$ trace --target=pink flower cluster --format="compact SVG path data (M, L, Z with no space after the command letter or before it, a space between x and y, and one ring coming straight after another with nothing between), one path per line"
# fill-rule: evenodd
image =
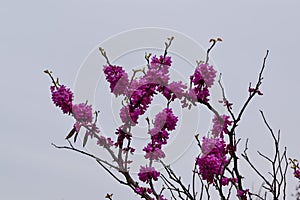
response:
M143 84L140 84L140 86L134 90L131 94L130 99L129 109L130 115L132 118L133 119L138 119L138 116L144 114L148 108L152 101L154 94L156 94L156 91L157 85L152 83L147 83ZM143 80L139 81L142 83L145 81ZM136 114L132 116L132 113ZM139 111L135 110L138 109L139 109Z
M156 115L154 123L154 128L150 130L151 140L143 150L144 151L146 152L145 158L148 159L153 160L153 159L157 160L160 158L164 158L165 156L164 152L162 150L162 145L168 144L167 143L168 138L169 140L169 133L166 131L171 131L175 129L178 119L179 118L175 116L170 108L165 108L164 110Z
M228 126L230 126L232 125L232 121L230 121L230 117L226 115L222 115L219 117L216 115L215 115L212 121L213 121L212 135L215 137L219 137L221 135L222 138L223 133L228 134Z
M223 139L221 138L209 138L203 137L201 150L202 148L202 156L195 159L199 169L199 173L203 179L203 180L207 180L209 183L213 183L214 178L219 175L223 174L224 167L228 162L226 155L227 151L226 150L226 145Z
M69 114L72 112L72 108L73 94L71 90L63 85L59 86L52 86L51 85L50 90L52 94L52 99L54 103L56 106L61 108L64 114Z
M207 87L209 88L214 84L214 80L216 76L216 72L218 71L214 70L213 66L209 66L207 63L203 63L201 64L197 67L196 71L200 71L199 72L202 76Z
M171 62L171 57L169 56L163 57L161 54L159 58L158 58L155 56L152 57L151 65L153 66L160 67L160 65L165 66L171 66L172 60Z
M131 85L129 89L130 103L133 108L140 108L141 114L144 114L152 100L153 96L158 93L158 88L164 86L168 85L169 75L169 69L171 65L171 57L166 57L160 56L159 60L156 56L154 56L147 70L145 75L143 76L138 80L134 80Z
M191 83L191 88L186 92L187 86L180 81L169 83L169 68L172 62L170 57L166 57L162 56L158 57L154 56L151 61L145 74L129 83L127 74L121 67L115 66L105 66L104 71L107 80L110 84L111 92L117 96L121 94L126 95L128 99L128 104L123 106L120 111L120 117L124 125L117 129L118 140L114 145L122 147L124 138L131 139L131 135L126 132L130 126L135 126L138 122L139 116L144 114L153 100L154 95L161 93L170 102L176 99L182 99L183 107L187 105L186 99L195 104L195 102L206 103L209 101L209 88L213 85L216 75L216 71L206 63L199 65L195 70L194 74L190 77ZM199 172L205 181L213 182L214 177L221 174L224 169L224 165L228 162L226 158L226 145L223 138L218 138L221 132L228 133L227 127L232 124L228 116L223 115L220 120L215 117L213 120L214 125L212 131L215 138L203 138L202 153L204 154L196 160L199 168ZM151 136L151 140L144 149L146 159L155 160L166 157L161 146L166 144L169 137L169 132L175 129L178 118L175 116L170 108L166 108L155 116L154 127L148 132ZM153 167L140 167L139 179L146 183L151 179L156 180L159 175ZM230 181L234 181L229 178L223 177L223 182L226 186ZM146 188L137 188L137 193L145 192ZM118 83L121 86L117 87Z
M84 103L81 103L73 105L72 110L74 117L78 122L92 122L93 118L92 110L92 106Z
M147 83L152 83L164 86L167 85L167 84L169 80L169 67L171 66L172 60L171 62L171 57L168 56L164 58L162 55L158 58L155 56L152 57L152 59L145 76L144 77Z
M129 84L128 77L125 71L121 67L117 66L104 66L104 72L106 76L106 80L110 83L111 92L117 95L122 94L126 95L129 100L128 104L123 106L120 111L120 117L123 123L129 126L133 126L137 124L139 116L144 114L148 108L152 101L154 95L160 92L164 92L165 96L174 99L177 97L182 97L182 90L186 87L180 82L170 84L170 89L167 93L164 89L168 86L169 74L169 68L171 65L171 57L167 56L165 57L161 56L158 58L154 56L149 64L148 69L142 77L135 79ZM172 94L172 88L176 89Z
M173 113L172 109L170 108L165 108L164 110L156 115L154 123L154 126L156 129L165 130L165 129L169 131L175 130L176 124L178 120L178 116L177 118Z
M143 187L136 187L135 190L138 194L143 195L141 194L147 193L151 194L152 193L152 189Z
M76 121L73 128L66 139L71 138L75 133L74 143L82 126L86 131L84 142L84 146L89 136L98 138L97 145L106 148L111 155L113 159L118 165L109 165L114 168L118 167L127 180L126 184L135 190L135 192L145 198L144 194L151 194L152 196L146 199L153 199L168 200L161 194L165 188L164 186L158 194L156 191L152 181L157 181L161 173L151 166L153 160L158 160L165 157L162 147L167 144L170 134L169 132L175 130L178 120L169 105L177 99L181 100L182 106L190 108L198 102L207 106L211 111L216 112L209 103L210 89L213 85L216 77L216 70L207 63L200 63L190 77L190 83L189 87L180 81L174 82L170 82L169 72L172 62L171 57L167 56L153 56L150 63L147 55L148 66L147 70L134 70L134 77L129 81L128 75L122 67L110 64L105 54L100 49L101 53L107 60L108 65L103 67L104 74L110 86L110 92L116 96L123 95L122 107L120 110L120 116L122 123L116 131L117 138L115 142L110 138L95 134L100 132L93 119L93 113L92 106L85 103L73 104L73 92L68 88L55 82L49 70L44 71L49 74L55 86L50 87L53 103L62 110L66 114L71 114ZM206 180L208 184L212 183L223 197L222 186L227 186L232 183L228 193L228 199L233 185L237 190L237 196L240 199L247 199L247 195L251 195L248 189L242 189L241 180L238 172L237 163L235 138L233 138L228 129L234 122L230 120L230 116L216 114L213 119L212 137L203 137L200 146L202 154L196 158L195 163L198 170L193 173L198 173L201 181ZM166 108L156 115L153 124L153 128L148 130L150 141L143 149L145 153L145 158L149 160L149 166L141 166L138 175L139 180L149 185L151 187L140 187L138 182L134 181L129 173L127 163L133 162L128 159L128 153L134 153L135 149L131 147L132 131L132 126L137 125L141 115L145 114L156 94L162 94L167 101ZM172 179L181 186L183 190L178 189L169 182L165 182L173 197L175 198L171 190L173 188L181 198L181 193L190 198L189 190L183 186L179 176L178 180ZM300 170L298 165L298 161L293 161L294 176L300 180ZM250 96L256 94L263 95L258 88L252 88L250 83L248 90ZM225 99L221 102L228 108L231 109L232 104ZM228 134L231 144L226 144L224 140L224 134ZM117 156L110 148L113 146L120 149ZM215 44L216 40L211 40L213 43L207 54L207 62L209 52ZM230 178L225 176L225 166L231 176ZM142 76L137 77L135 72L143 72ZM230 161L234 162L234 167L232 172L231 169ZM167 53L168 45L166 42L166 48L165 53ZM150 127L150 119L147 118ZM222 41L218 37L217 41ZM125 174L121 170L126 170ZM195 197L197 193L193 191ZM122 153L127 155L123 157ZM171 172L166 168L167 172Z
M131 135L126 132L130 126L135 126L138 122L139 116L144 114L148 108L152 101L154 95L157 94L157 90L160 85L168 84L169 76L169 68L171 64L171 57L166 57L160 56L160 59L155 56L152 59L151 63L148 67L148 69L144 76L143 76L138 79L134 79L130 84L128 80L128 76L125 71L121 67L117 66L104 66L104 72L106 76L106 80L110 83L111 92L115 94L116 96L122 94L127 96L128 100L128 104L123 106L120 111L120 117L123 123L124 123L121 127L117 129L116 133L118 137L115 145L121 147L123 146L123 141L126 137L129 141L131 139Z
M128 97L129 101L128 105L123 106L120 111L120 117L122 121L124 124L118 129L116 133L119 136L115 145L121 147L125 138L130 139L131 135L128 134L126 130L128 130L130 126L134 126L138 123L138 119L140 115L144 114L148 108L152 100L155 93L156 88L156 84L143 84L139 86L139 82L144 82L143 78L141 81L134 80L131 85L135 86L132 88L132 87L128 89Z
M110 66L104 66L104 73L106 77L106 79L110 84L110 86L111 92L117 96L122 94L124 95L129 84L128 76L126 72L124 71L122 67L118 66L108 65Z
M81 127L85 127L86 129L86 135L92 135L92 133L99 133L100 131L96 125L96 124L92 122L93 119L92 106L85 103L73 104L73 93L70 89L63 85L57 86L59 85L57 85L49 87L52 94L52 99L55 105L61 108L64 114L65 113L72 114L76 121L73 126L74 127L74 131L70 131L72 132L66 137L72 137L76 131L75 139L74 140L76 141L77 134L78 134Z
M163 86L159 87L158 91L161 92L168 101L174 101L176 98L181 99L184 97L184 90L188 87L180 81L176 82L174 81L172 82L166 86Z
M236 178L231 178L223 177L221 181L222 181L222 185L225 186L227 186L230 182L237 183L238 181L238 179Z
M125 124L129 124L134 125L138 123L138 119L141 114L141 112L139 108L131 109L130 111L130 107L128 104L127 106L123 106L120 111L120 117L123 123Z
M157 172L154 167L146 167L148 166L144 167L142 165L138 174L139 178L139 180L140 180L146 183L150 183L148 182L152 179L156 181L157 181L160 174L160 172Z
M92 138L93 133L99 133L100 131L93 120L92 106L85 103L78 103L80 104L75 104L72 109L73 115L76 120L74 127L77 133L79 132L81 127L85 127L86 129L86 135L90 135Z
M190 76L191 85L193 85L193 87L188 91L187 95L189 99L193 102L201 102L206 103L209 101L208 97L210 96L209 89L213 84L216 76L216 72L213 68L213 67L205 63L206 64L200 64L195 70L194 74Z

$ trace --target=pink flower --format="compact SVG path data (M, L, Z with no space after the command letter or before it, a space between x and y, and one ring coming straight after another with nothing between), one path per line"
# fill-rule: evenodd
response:
M223 177L221 181L222 181L222 185L225 186L229 184L229 182L232 182L237 183L238 179L237 181L237 178L231 178Z
M208 98L210 95L208 88L208 86L206 85L203 77L199 70L196 69L194 73L190 78L191 83L193 83L193 87L191 88L187 94L187 95L191 95L188 97L194 102L199 101L197 102L202 102L206 103L210 100Z
M217 71L213 69L213 66L209 66L207 63L203 63L199 65L196 70L198 70L204 80L205 83L208 88L209 88L213 85L215 77L216 77L216 73Z
M167 144L167 139L169 139L169 133L165 130L160 130L156 128L154 128L150 130L150 132L152 143L156 143L161 145L163 144Z
M171 57L168 56L164 58L165 57L161 56L158 58L155 56L153 56L150 64L147 71L145 76L142 78L145 79L148 84L150 83L154 83L160 85L165 86L168 84L169 78L169 69L171 65Z
M217 157L213 154L211 154L197 159L196 161L199 168L199 172L201 175L203 180L207 180L209 183L213 183L213 180L216 175L222 174L223 168L223 160Z
M130 100L129 111L132 112L133 110L138 108L140 111L140 115L144 114L148 108L153 98L154 94L156 94L156 90L157 84L143 84L145 85L141 85L132 92L131 91Z
M142 165L138 174L139 178L139 180L140 180L144 182L149 183L150 180L152 179L156 181L157 181L160 174L160 172L157 172L154 167L146 167L148 166L144 167Z
M137 193L141 195L146 192L146 188L140 187L136 187L135 190Z
M208 66L208 64L204 63L205 64L201 64L196 68L194 73L190 78L191 83L193 83L194 87L191 88L191 89L197 98L197 101L202 103L206 103L210 100L208 98L210 95L208 88L209 88L213 85L214 79L216 75L216 71L214 70L212 66Z
M172 60L171 62L171 58L170 56L166 56L165 59L161 54L159 58L158 58L155 56L153 56L151 62L151 66L157 66L162 65L167 66L171 66Z
M139 108L137 108L130 110L129 106L125 106L121 108L120 113L120 117L123 123L127 124L130 123L132 125L134 125L138 123L137 120L138 122L139 115L141 115L141 112Z
M195 104L197 101L197 96L193 89L188 89L190 90L186 91L185 95L184 93L185 98L181 101L182 105L183 108L188 107L190 109L193 104L194 106L197 104Z
M228 132L228 126L230 126L232 125L232 121L230 121L230 117L226 115L221 115L219 119L216 115L215 115L212 121L213 121L212 135L215 137L219 137L221 133L222 133L228 134L229 130Z
M137 193L141 195L147 192L147 193L151 194L152 192L153 191L149 188L141 187L136 187L135 190Z
M58 87L54 86L51 86L50 88L52 95L52 99L54 103L56 106L61 108L63 112L64 113L68 113L69 115L72 111L72 107L73 95L72 91L68 88L67 88L63 85L62 85Z
M93 118L92 110L92 106L84 103L79 103L81 104L77 104L73 105L72 110L74 117L77 121L82 122L92 122Z
M96 122L92 122L93 120L92 106L84 103L81 103L73 105L72 110L73 115L76 120L74 127L76 132L79 133L81 127L87 128L86 129L86 134L85 132L86 137L88 136L93 137L94 134L100 132L99 128L96 126Z
M146 147L144 147L143 151L147 152L146 153L144 157L147 159L154 160L158 160L165 157L165 153L160 149L162 147L156 147L154 146L159 146L154 144L149 143Z
M145 76L143 77L147 82L148 83L156 84L165 86L166 85L168 84L169 78L169 70L167 69L163 69L152 68L148 69Z
M159 87L159 91L164 95L167 100L169 100L173 101L177 98L181 100L184 95L184 89L185 89L188 87L180 81L176 82L172 82L166 86L164 87Z
M202 102L206 103L210 100L208 98L210 95L209 91L207 87L203 87L203 88L198 86L196 87L194 87L193 91L196 95L197 97L197 101L202 103Z
M201 150L203 155L208 155L206 154L212 153L213 150L219 150L217 149L222 148L222 143L219 141L223 141L219 138L211 138L203 137L202 139L202 143Z
M177 121L178 121L178 117L174 116L172 109L168 108L165 108L162 112L158 113L155 118L154 127L148 132L151 136L151 142L147 144L147 146L142 150L146 152L145 158L148 159L153 160L153 159L157 160L161 158L164 158L165 156L164 152L161 150L162 146L162 145L167 144L167 140L169 139L169 134L166 130L171 131L175 129Z
M227 164L228 160L226 158L226 145L223 139L221 138L209 138L203 137L202 147L201 147L203 155L199 158L196 158L196 162L199 168L199 174L202 176L203 180L207 180L208 182L212 183L215 176L220 175L223 173L224 168L225 164Z
M156 115L154 124L155 128L161 130L166 129L170 131L175 129L178 119L173 113L171 108L165 108L164 110Z
M110 66L104 66L104 73L106 77L106 79L110 84L110 86L111 92L117 96L126 93L126 90L129 84L128 76L126 72L124 71L122 67L118 66L108 65Z
M129 102L127 106L122 107L120 111L120 116L123 123L132 126L137 125L139 116L144 114L153 100L153 96L158 93L157 92L158 87L167 85L169 78L169 68L171 64L171 58L161 56L158 58L154 56L149 66L147 71L144 76L137 80L133 80L129 86L128 76L122 68L118 66L105 66L104 71L106 78L110 84L111 90L116 95L120 94L124 94L129 98ZM121 82L119 89L117 89L117 82ZM177 95L181 96L180 95L180 89L177 89ZM124 81L121 81L123 77ZM176 84L179 85L180 83Z

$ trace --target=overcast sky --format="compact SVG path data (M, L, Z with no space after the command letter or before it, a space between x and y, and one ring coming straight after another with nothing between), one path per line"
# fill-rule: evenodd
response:
M288 157L300 158L298 142L300 138L298 125L300 107L298 103L300 96L299 62L300 30L299 26L300 14L300 2L288 0L284 1L269 0L261 1L188 1L143 1L139 0L117 1L90 0L84 1L39 1L29 0L27 1L2 1L0 8L0 60L1 64L0 83L1 87L0 114L1 129L0 150L0 199L15 200L73 200L86 199L95 200L104 199L105 193L114 193L114 199L139 199L127 188L116 183L92 160L76 153L55 149L50 143L66 144L64 138L72 126L74 120L64 115L52 105L49 91L50 79L42 73L44 69L50 69L67 85L73 88L80 67L91 51L101 43L111 36L127 30L146 27L158 27L172 29L190 37L206 49L210 38L220 37L224 40L212 52L213 61L222 74L227 96L234 104L234 111L238 111L247 96L248 82L255 82L267 49L271 50L268 58L262 88L263 96L255 98L249 107L238 129L243 145L246 137L250 139L249 146L253 151L260 150L271 156L273 149L270 136L260 117L258 109L262 109L274 130L282 129L281 144L288 147ZM192 152L197 148L192 148L187 151L186 156L174 163L174 168L181 174L188 174L191 169L185 163L194 159ZM293 191L296 181L289 181L289 192ZM246 186L251 187L255 180L249 179ZM262 161L254 157L263 169ZM250 173L249 168L244 167L245 173Z

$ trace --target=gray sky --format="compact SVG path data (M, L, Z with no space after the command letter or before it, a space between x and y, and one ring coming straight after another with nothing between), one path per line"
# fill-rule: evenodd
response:
M173 29L189 36L205 47L208 47L208 40L213 37L221 37L224 41L213 50L212 55L218 69L222 72L228 98L234 103L234 110L237 111L247 96L248 81L255 82L266 50L270 50L262 88L263 96L255 99L249 107L238 131L239 136L250 138L249 148L262 151L269 155L272 153L271 138L260 117L258 110L262 108L274 130L281 129L282 135L282 144L288 146L288 156L300 158L298 143L300 137L298 132L299 114L299 57L300 35L299 22L300 16L299 9L300 5L299 1L234 1L212 1L208 2L192 1L188 3L181 1L103 1L29 1L3 1L0 10L0 56L1 68L0 81L2 93L0 119L2 127L0 145L0 199L51 200L103 199L107 192L114 193L116 199L138 199L130 190L116 183L92 160L71 152L57 150L51 146L52 142L59 144L65 144L64 138L72 125L73 120L63 115L52 104L49 91L50 79L42 73L44 69L51 69L66 84L72 87L79 67L89 53L95 46L114 34L134 28L149 27L159 27ZM186 174L191 170L184 165L189 160L193 160L192 149L187 152L187 156L174 164L179 173ZM289 191L293 191L296 181L290 181ZM249 188L255 179L248 182ZM247 173L249 169L246 167L242 169Z

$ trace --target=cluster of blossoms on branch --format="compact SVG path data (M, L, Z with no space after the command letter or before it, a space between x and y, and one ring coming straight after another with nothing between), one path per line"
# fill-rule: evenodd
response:
M77 137L78 134L82 126L86 129L86 136L93 135L93 133L99 133L100 131L98 127L96 126L96 122L94 121L93 123L93 113L92 106L85 103L73 104L74 95L70 88L68 88L64 85L61 85L58 80L53 80L55 79L51 76L52 72L45 70L44 72L48 74L51 77L53 84L50 88L53 104L62 109L62 113L71 115L74 117L75 121L73 128L70 132L66 139L68 139L74 135L75 133L74 141L76 141Z
M263 199L260 195L253 192L243 186L243 177L240 173L238 166L237 144L241 140L235 135L236 128L247 105L255 95L263 95L259 88L263 79L262 75L265 65L266 56L256 85L248 88L249 96L245 104L236 117L232 110L232 104L226 99L220 76L219 82L223 95L223 100L219 101L227 108L228 114L219 114L210 103L210 90L215 82L217 72L209 62L209 53L218 41L223 41L219 38L210 40L212 44L207 51L207 57L205 62L198 62L193 73L189 78L189 84L181 81L171 81L169 72L172 65L172 59L167 53L173 39L171 36L165 44L166 45L164 54L159 56L146 54L147 68L133 70L131 78L121 66L111 64L103 48L99 48L100 52L107 62L103 67L103 71L111 92L115 97L122 98L122 104L119 115L122 123L115 131L116 137L115 141L110 137L106 137L100 133L97 123L98 112L93 112L93 107L86 102L76 104L72 101L74 96L71 90L54 79L51 71L45 71L50 77L53 84L50 88L53 102L65 114L71 115L76 121L67 137L70 147L57 147L77 151L93 158L120 183L128 186L140 197L149 200L167 200L163 193L165 189L169 190L172 199L176 199L175 194L181 199L203 199L204 188L208 199L210 198L210 186L214 187L222 200L230 199L232 188L235 188L237 198L243 200L253 196ZM185 186L182 181L169 166L164 164L163 160L166 156L163 149L164 145L167 145L170 134L177 128L178 118L170 105L175 101L179 101L183 109L189 109L193 106L202 105L213 113L212 128L209 135L202 137L201 142L198 138L199 134L195 135L201 153L195 158L193 174L193 181L191 185ZM133 161L129 160L130 154L134 154L135 148L132 144L133 129L142 119L157 94L164 97L166 101L165 107L157 113L154 119L145 118L148 124L148 129L146 133L149 137L149 141L143 148L145 159L149 161L147 165L141 166L138 175L138 181L131 175L129 165ZM270 128L276 147L276 156L271 164L278 169L273 174L273 184L263 177L262 178L267 185L265 188L277 199L280 195L280 189L285 178L285 173L282 166L286 160L286 152L280 157L279 146L279 135L277 139ZM114 161L111 163L74 147L68 139L74 136L74 144L81 128L85 129L83 144L85 146L89 138L97 138L96 144L106 149ZM152 166L154 161L161 162L169 177L168 178ZM294 171L294 176L300 180L300 169L296 160L291 160ZM257 170L251 162L247 154L247 143L243 156L253 169L257 172ZM194 180L197 175L202 186L200 191L196 192L197 185ZM153 182L158 182L160 177L164 184L159 191ZM114 174L118 172L126 179L122 180ZM106 198L112 199L112 195L107 194ZM277 180L278 172L282 179ZM265 123L269 127L265 119L262 113ZM114 168L116 172L109 170ZM224 186L228 186L225 192Z

